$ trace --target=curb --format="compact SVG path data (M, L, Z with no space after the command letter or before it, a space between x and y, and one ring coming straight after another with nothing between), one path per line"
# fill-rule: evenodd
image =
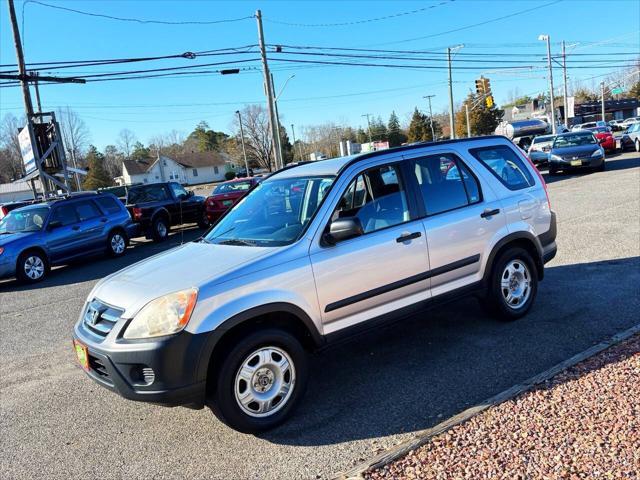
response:
M333 478L337 480L362 480L366 471L384 466L429 442L432 438L494 406L511 399L531 389L537 385L553 377L559 373L606 349L619 343L640 332L640 323L609 338L579 353L541 373L534 376L474 406L469 408L430 428L417 432L415 436L391 448L376 455L345 472L339 472Z

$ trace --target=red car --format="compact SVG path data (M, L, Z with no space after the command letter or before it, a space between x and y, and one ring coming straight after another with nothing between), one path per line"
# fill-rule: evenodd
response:
M260 182L263 179L259 177L249 177L236 179L221 183L214 188L211 195L205 200L205 208L206 214L210 222L213 222L220 218L225 212L246 195L248 191Z
M611 131L606 127L596 127L588 129L591 130L606 152L616 152L616 141Z

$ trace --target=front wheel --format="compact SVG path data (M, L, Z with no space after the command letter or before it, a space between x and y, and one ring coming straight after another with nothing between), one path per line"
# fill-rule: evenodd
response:
M45 255L37 251L28 251L19 256L16 267L16 275L19 281L26 283L34 283L43 280L49 271L49 265Z
M265 329L251 334L237 342L219 365L215 391L208 396L207 403L219 419L234 429L246 433L252 433L271 429L286 420L300 401L305 389L308 369L306 353L298 340L288 332L277 329Z
M511 248L500 255L494 265L490 280L488 292L483 304L494 314L501 319L509 321L520 318L528 312L532 305L537 294L538 278L536 268L532 259L528 252L521 248Z
M200 229L207 229L210 227L211 223L208 216L206 212L206 210L203 210L200 216L200 218L198 222L198 225Z
M635 150L636 152L640 152L640 140L636 139L635 144Z
M558 171L557 167L549 165L549 174L552 175L557 175Z

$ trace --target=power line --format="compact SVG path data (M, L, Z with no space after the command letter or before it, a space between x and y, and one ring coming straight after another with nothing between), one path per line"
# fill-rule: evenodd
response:
M527 13L560 3L564 0L555 0L545 4L519 11L499 17L497 17L473 24L468 25L454 29L428 35L393 41L374 44L370 46L381 45L386 45L410 42L413 41L426 39L444 35L484 25L516 16Z
M155 20L134 18L118 17L109 15L90 12L49 4L35 0L26 0L26 3L32 3L51 8L70 12L87 16L103 18L113 20L128 22L133 22L143 24L181 25L208 25L226 23L237 22L254 18L253 15L246 16L237 18L205 21L171 21Z
M335 23L297 23L266 18L264 20L272 23L290 26L301 27L325 27L346 26L369 23L421 13L455 1L453 0L443 0L436 4L425 7L403 12L373 18Z

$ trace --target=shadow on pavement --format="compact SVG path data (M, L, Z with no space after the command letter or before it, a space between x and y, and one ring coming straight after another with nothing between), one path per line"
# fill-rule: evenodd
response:
M612 171L636 168L640 167L640 154L634 158L622 158L624 159L616 158L621 154L616 154L615 157L613 155L607 156L606 163L606 169L604 173L606 174L606 171ZM592 174L597 172L585 169L586 170L576 170L565 172L561 172L552 176L548 171L543 172L543 176L547 184Z
M177 246L183 243L190 242L200 237L204 231L196 227L186 227L182 229L174 228L166 242L158 243L153 243L142 238L132 239L125 255L119 258L111 258L106 255L97 255L77 260L61 267L54 267L47 278L35 284L21 284L15 279L0 281L0 290L8 292L15 291L27 291L42 288L73 284L91 280L100 279L143 259Z
M449 417L543 371L609 337L638 323L637 312L640 306L640 256L624 259L551 267L547 269L533 309L527 316L515 322L503 323L484 316L475 299L467 299L416 315L394 325L360 337L355 341L328 350L313 357L308 391L299 409L292 419L277 429L259 436L273 443L303 446L318 446L413 432L434 426Z

